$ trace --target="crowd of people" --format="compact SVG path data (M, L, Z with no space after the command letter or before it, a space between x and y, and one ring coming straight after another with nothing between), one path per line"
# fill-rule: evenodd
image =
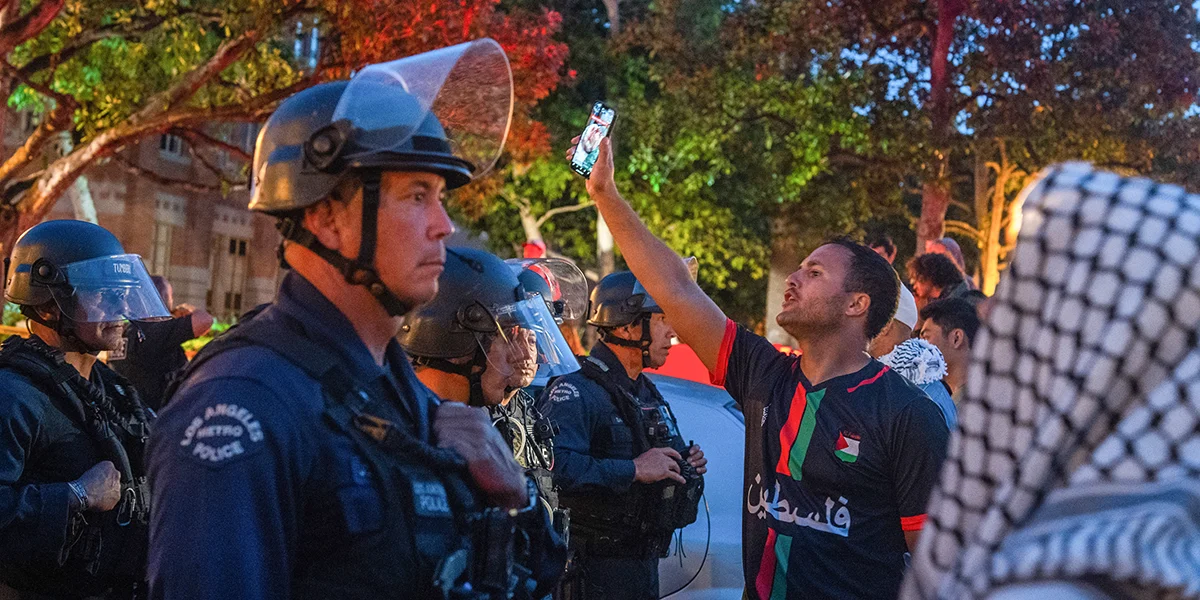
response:
M578 268L563 259L509 259L443 243L452 230L441 196L484 173L500 152L511 114L477 103L512 96L507 64L498 43L483 40L364 69L349 81L319 84L284 100L265 125L255 150L251 209L277 218L287 271L274 302L254 309L188 361L178 345L211 329L211 315L173 302L171 290L102 227L79 221L50 221L20 236L5 267L5 296L28 318L30 337L6 340L0 357L0 600L63 598L227 599L231 598L658 599L658 560L667 554L674 532L696 520L708 462L644 371L663 366L676 338L690 347L746 416L742 557L746 598L1158 598L1200 590L1193 478L1200 469L1194 327L1200 320L1200 284L1188 281L1200 203L1167 189L1071 166L1047 174L1029 194L1027 226L1009 284L992 300L976 290L953 239L934 240L907 264L908 286L899 281L891 238L835 239L815 249L790 276L777 322L797 343L789 354L729 318L698 285L688 265L646 227L616 188L612 144L603 138L587 188L630 267L589 285ZM598 341L578 357L562 329L578 319L597 329ZM448 78L432 93L409 79L463 67L472 78ZM435 106L479 109L449 121ZM1114 551L1089 553L1088 539Z

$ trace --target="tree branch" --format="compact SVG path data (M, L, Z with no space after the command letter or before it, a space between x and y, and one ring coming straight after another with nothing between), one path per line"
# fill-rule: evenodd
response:
M6 57L12 50L22 43L37 36L51 23L61 10L66 0L42 0L25 15L0 28L0 56Z
M89 29L72 39L71 43L57 52L39 55L20 67L21 73L26 77L30 77L48 68L55 67L66 62L82 51L90 48L92 44L111 37L134 38L148 32L163 23L166 19L157 15L153 15L132 27L127 27L115 24Z
M978 241L984 240L984 235L978 230L965 222L952 220L947 220L943 223L946 233L956 232L970 237Z
M593 207L595 204L591 201L587 201L576 205L558 207L549 209L540 217L536 221L537 226L540 227L551 218L557 215L578 211Z
M244 150L240 147L213 137L196 128L173 128L171 132L186 139L191 145L196 146L206 145L218 148L236 157L245 162L251 162L253 159L252 155Z
M74 98L64 94L55 91L46 85L41 84L26 76L20 70L15 67L5 59L0 58L0 70L6 73L40 94L49 98L56 102L55 111L62 109L72 114L78 105Z
M159 185L169 186L186 191L198 193L209 193L222 191L220 186L205 185L186 180L180 180L160 175L152 170L140 167L119 154L114 156L115 162L119 163L126 172L137 177L145 179Z

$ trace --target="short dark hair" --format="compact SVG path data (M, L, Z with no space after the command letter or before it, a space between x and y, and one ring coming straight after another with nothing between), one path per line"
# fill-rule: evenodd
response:
M910 259L906 266L909 276L939 288L946 289L965 282L965 278L962 272L952 259L944 255L935 253L926 253Z
M951 298L931 302L920 312L921 319L934 322L946 333L959 329L963 330L969 343L973 343L981 323L977 310L971 302L961 298Z
M873 250L848 238L843 237L832 240L828 243L840 246L851 252L852 256L849 269L845 277L843 288L846 292L867 294L870 300L867 316L865 331L868 340L878 336L894 316L898 306L900 293L900 281L893 267L881 256Z
M893 238L889 235L883 232L878 232L866 238L866 245L870 248L883 248L888 255L893 255L896 251L896 247Z

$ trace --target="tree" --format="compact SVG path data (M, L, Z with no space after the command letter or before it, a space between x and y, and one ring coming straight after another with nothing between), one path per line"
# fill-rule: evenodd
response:
M138 5L105 0L65 4L56 0L44 0L17 19L0 25L0 40L12 42L0 69L15 86L8 104L41 113L41 125L0 167L0 187L7 188L30 171L57 134L70 135L74 149L35 173L28 191L17 203L3 206L0 241L7 249L18 232L41 220L61 193L96 161L115 156L124 148L147 137L168 132L177 133L197 147L222 149L248 161L247 153L207 133L210 126L223 121L264 119L281 99L317 82L345 76L361 66L493 34L511 55L516 89L518 127L537 129L528 117L529 107L557 83L566 46L551 39L559 17L550 11L497 12L495 0L438 1L420 6L395 0L252 2L209 0L194 2L155 2ZM305 36L312 27L320 32L319 52L313 57L294 56L290 42L299 22Z
M799 26L826 32L816 38L824 52L841 53L848 64L884 66L890 73L876 93L876 107L891 103L920 118L923 128L912 133L921 150L910 171L923 178L921 216L918 229L918 252L926 239L942 236L946 210L961 203L954 198L971 194L972 163L954 158L969 154L976 137L1009 139L1011 150L1033 138L1048 139L1028 126L1049 117L1064 128L1058 130L1059 140L1048 140L1062 148L1114 150L1131 139L1128 134L1142 124L1184 113L1195 97L1200 61L1191 44L1200 30L1193 5L1163 0L1105 0L1085 3L1072 0L998 2L889 0L885 1L839 0L826 3L810 3ZM1058 152L1037 152L1033 156L1043 158Z

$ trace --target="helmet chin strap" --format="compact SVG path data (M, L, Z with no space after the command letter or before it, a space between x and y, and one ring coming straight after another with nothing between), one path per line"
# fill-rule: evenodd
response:
M52 320L45 319L39 315L37 310L31 307L22 306L22 312L27 318L55 331L59 341L58 348L64 352L70 352L93 355L97 355L105 349L96 349L91 347L78 335L76 327L73 321L59 314L59 318Z
M641 318L642 331L640 340L630 340L612 335L611 330L600 330L601 336L601 340L606 343L623 347L638 349L641 351L642 363L642 368L651 368L651 359L650 350L652 342L651 333L651 313L642 313Z
M362 202L361 239L357 258L352 260L323 245L312 232L304 228L299 217L282 218L277 225L284 239L297 243L313 252L340 271L348 284L364 286L390 316L402 316L411 311L413 306L403 301L388 289L381 279L375 266L375 258L378 235L378 214L381 201L380 196L381 173L377 171L364 171L359 175L362 186Z

